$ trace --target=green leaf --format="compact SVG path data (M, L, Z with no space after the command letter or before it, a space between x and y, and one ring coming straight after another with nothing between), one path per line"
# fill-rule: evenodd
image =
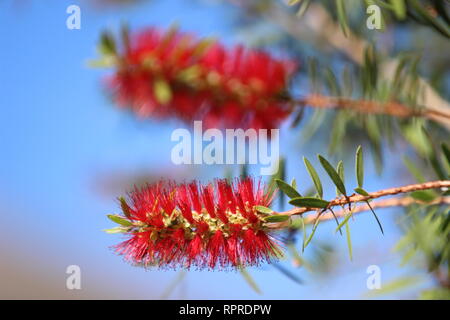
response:
M337 79L331 68L327 67L326 67L324 71L325 75L325 79L326 81L327 87L330 93L330 95L337 96L341 96L341 90Z
M450 148L444 143L442 143L441 146L443 153L448 164L450 167Z
M409 0L408 3L415 11L421 17L425 20L437 31L443 35L448 38L450 38L450 29L447 24L438 19L431 14L426 7L422 6L421 2L417 0Z
M329 204L329 202L321 199L309 197L301 197L299 198L294 198L289 201L290 204L298 207L315 208L327 208Z
M115 55L116 53L116 46L114 38L109 32L106 31L101 34L99 49L100 53L104 55Z
M347 223L345 224L346 234L347 243L349 254L350 260L352 261L353 259L352 246L350 230L349 223Z
M303 284L303 281L295 274L286 268L281 265L277 263L273 263L272 266L274 267L283 274L291 280L297 283L298 284Z
M87 67L92 68L111 68L115 66L117 62L117 58L114 56L108 55L106 56L102 56L101 58L87 61Z
M404 156L403 159L403 161L408 170L419 183L424 183L425 181L425 179L420 169L417 168L414 164L408 157Z
M159 298L160 300L164 300L168 298L179 284L181 283L187 274L188 273L184 270L181 270L178 274L177 276L169 285L164 291Z
M355 188L354 191L359 194L365 196L369 196L369 193L363 189L361 188Z
M103 231L109 234L123 233L127 231L124 228L120 227L113 227L115 228L108 229L104 229Z
M319 160L321 163L326 172L327 172L331 179L339 190L343 195L346 195L346 189L344 184L342 180L339 175L333 167L325 158L320 155L318 155Z
M268 222L272 222L270 223L277 222L282 222L286 221L291 217L288 215L283 215L279 214L281 215L272 215L264 218L265 221Z
M303 157L303 160L309 174L315 186L317 192L320 198L324 197L323 196L323 190L322 186L321 181L315 169L306 157Z
M450 289L444 288L434 288L436 289L431 289L422 291L420 294L419 299L422 300L450 300Z
M350 212L338 226L335 231L336 232L341 231L341 229L348 221L351 217L352 215Z
M131 216L131 210L127 203L125 198L123 197L119 197L119 201L120 201L121 208L124 214L127 218L130 218Z
M376 290L372 290L365 295L368 297L373 297L380 296L392 293L398 291L403 290L408 287L418 284L421 280L421 279L417 277L408 276L406 277L402 277L382 285L381 289Z
M296 219L291 219L291 224L290 222L289 228L294 229L300 229L302 224L301 218L294 218Z
M256 211L261 212L259 213L269 214L273 214L274 211L273 210L269 208L264 206L259 205L254 207Z
M291 6L292 6L296 4L301 2L303 0L289 0L288 5Z
M348 37L348 29L349 29L347 20L346 11L345 7L344 0L336 0L337 12L338 20L345 37Z
M304 251L307 238L306 237L306 230L305 223L303 218L301 218L301 228L303 236L302 239L302 252Z
M239 268L239 270L241 274L249 285L256 293L260 294L262 293L257 284L248 272L243 268Z
M358 187L361 188L363 187L364 177L364 164L363 159L362 148L360 145L357 149L356 153L355 166L356 175L357 179Z
M309 7L310 4L312 0L301 0L302 2L300 6L298 12L297 10L296 16L300 18L302 17Z
M276 179L275 181L279 189L284 193L290 198L301 197L301 195L290 185L284 181L280 179Z
M274 174L270 177L269 187L269 191L272 193L275 192L277 186L276 185L276 179L285 180L285 170L286 165L285 164L286 162L284 157L280 157L278 161L278 166L279 170ZM283 209L284 205L284 203L285 193L281 192L277 193L281 209Z
M172 93L171 89L169 85L166 81L162 79L159 79L154 82L153 90L154 90L155 97L158 102L162 104L166 104L170 102L172 98Z
M431 190L419 190L410 193L410 196L415 199L424 202L431 202L436 199L437 196L436 193Z
M429 151L428 158L432 167L439 178L439 179L444 180L446 179L445 174L438 159L435 151L433 147L431 147ZM433 146L433 140L431 136L427 130L423 127L422 126L422 130L425 135L425 136L428 141L429 146Z
M311 241L313 237L320 222L320 221L318 218L315 222L312 230L311 233L308 238L304 243L303 250L306 248Z
M349 121L351 120L351 116L348 110L340 110L335 116L332 123L332 128L330 133L330 137L328 149L328 154L335 154L337 150L341 147L341 143L345 138L346 133L348 126Z
M406 8L405 1L403 0L390 0L392 7L393 10L396 16L399 20L404 20L406 16Z
M125 219L122 217L118 215L111 215L111 214L106 216L112 221L123 226L131 226L133 225L130 221Z
M336 167L336 170L343 183L344 183L345 179L344 181L345 176L344 169L343 160L339 161ZM339 195L343 193L341 193L337 187L336 190L336 195L339 196Z
M297 183L295 178L293 178L291 182L292 189L293 187L296 191L297 189Z
M344 161L340 160L337 165L336 168L336 170L343 183L345 182L345 175L343 162Z

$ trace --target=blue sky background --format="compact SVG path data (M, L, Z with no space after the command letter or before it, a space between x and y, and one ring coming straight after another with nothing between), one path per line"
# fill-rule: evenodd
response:
M174 122L137 122L127 113L112 106L101 90L101 80L108 71L87 68L85 62L96 55L96 44L102 29L119 27L121 21L128 21L132 28L151 25L166 27L175 21L184 30L207 36L217 36L230 44L244 41L231 27L232 13L223 5L177 0L151 1L125 9L113 10L95 10L84 1L24 1L20 4L7 0L0 2L0 105L1 109L0 142L0 211L2 215L0 226L0 297L27 298L158 298L177 275L175 271L145 271L126 264L108 248L120 240L120 236L104 234L101 230L112 226L104 215L118 211L115 199L120 193L109 193L98 186L99 177L108 181L117 175L143 173L159 177L162 168L174 172L180 171L184 178L197 178L201 168L176 168L170 161L170 151L174 144L170 140L170 133L180 125ZM289 260L283 264L304 279L305 285L299 286L268 265L248 270L264 292L259 296L245 283L240 274L232 272L190 272L170 297L201 299L333 299L362 298L366 290L366 268L372 264L381 266L383 284L408 271L399 267L399 259L390 251L400 235L394 223L395 210L385 210L379 213L385 228L385 236L381 235L371 215L361 215L351 224L354 249L354 262L348 261L345 238L335 235L333 223L323 223L315 237L321 241L336 245L334 270L328 277L316 276L304 270L291 268ZM288 177L295 176L301 187L310 185L300 157L305 155L312 159L317 152L326 153L321 147L299 148L295 138L288 130L283 129L280 148L289 160ZM389 165L381 178L375 175L371 162L367 161L367 189L371 190L401 183L389 178L399 169ZM70 291L65 288L66 267L72 264L80 265L82 273L82 291ZM82 12L81 30L67 30L66 25L66 8L71 4L80 4ZM223 176L223 168L208 168L204 177ZM415 297L413 289L384 297L389 298ZM353 178L352 163L348 163L348 182ZM335 191L329 183L325 190ZM387 157L398 157L398 152Z

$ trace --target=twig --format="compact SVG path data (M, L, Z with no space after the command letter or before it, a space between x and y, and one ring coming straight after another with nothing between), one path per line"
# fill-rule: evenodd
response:
M422 109L412 108L400 103L394 101L382 102L359 99L352 99L341 97L325 96L323 95L313 94L294 102L297 104L304 106L309 106L317 108L333 109L350 109L361 113L382 114L403 118L416 117L424 117L433 120L437 117L446 118L450 120L450 112L447 113L440 111L423 108Z
M279 26L289 35L301 41L307 41L319 47L325 44L343 53L356 64L361 65L364 63L364 52L368 45L367 41L348 30L347 38L340 30L339 26L323 6L316 3L311 3L305 16L299 19L283 6L278 3L265 1L265 6L258 6L259 1L239 0L227 0L230 2L245 9L254 14L262 16L266 20ZM438 94L423 78L419 77L419 84L423 91L423 97L420 102L427 111L427 117L441 124L445 127L450 130L450 118L441 114L447 115L450 111L450 103ZM380 74L383 79L393 79L400 60L391 58L380 65Z
M389 208L394 207L405 207L415 203L422 204L432 205L441 204L450 204L450 197L441 197L430 202L426 202L419 201L411 197L401 197L399 198L384 199L372 202L371 205L373 209ZM370 211L370 207L366 204L361 204L353 208L352 214ZM327 213L320 217L320 220L329 220L334 219L333 214ZM336 217L344 217L349 212L346 210L341 210L335 212ZM313 215L308 215L305 219L305 223L312 223L316 217Z
M379 191L368 193L370 195L366 196L355 194L350 195L352 196L346 197L336 198L330 201L328 207L343 206L350 203L364 202L372 199L376 199L381 197L416 191L443 188L450 188L450 180L444 180L442 181L435 181L393 188L385 189ZM409 197L404 197L400 198L397 198L371 202L372 209L381 208L403 206L407 206L413 203L424 203ZM283 212L278 212L274 214L294 216L295 215L301 215L308 212L316 210L315 208L302 207L300 208L296 208ZM311 223L317 220L327 220L334 219L333 213L325 213L320 215L314 214L310 215L305 218L305 223ZM370 210L370 207L366 203L353 208L352 212L357 213ZM450 204L450 197L442 197L432 202L428 202L427 204ZM349 211L341 210L335 212L336 217L342 217ZM286 223L275 223L270 226L272 228L278 228L285 227Z

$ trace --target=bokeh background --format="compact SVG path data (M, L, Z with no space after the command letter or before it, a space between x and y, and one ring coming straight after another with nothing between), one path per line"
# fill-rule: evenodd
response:
M289 259L279 264L303 280L300 285L269 264L248 270L262 292L256 293L238 272L189 271L185 275L175 271L145 270L131 266L109 248L120 240L120 235L109 235L101 231L113 225L104 215L120 211L116 199L138 181L169 177L181 180L196 178L204 180L223 175L227 169L238 175L239 168L188 166L175 166L170 162L171 132L182 125L176 121L140 121L126 111L115 108L102 90L101 81L108 72L87 67L86 60L95 57L100 33L107 28L114 30L125 20L132 29L147 26L168 27L176 22L182 29L203 36L215 36L228 45L240 43L255 46L251 32L277 32L276 26L243 30L236 26L246 24L237 8L219 1L187 1L183 0L143 1L124 6L105 6L88 1L67 0L39 1L2 0L0 4L0 104L1 108L0 143L0 299L153 299L164 298L187 299L355 299L366 298L367 266L379 265L383 284L402 275L422 272L408 267L400 267L400 257L391 250L401 234L395 223L401 209L387 209L378 212L386 232L383 237L370 214L360 214L352 224L354 255L352 263L348 258L345 238L334 233L335 226L332 222L321 224L313 244L304 254L313 262L312 270L294 267ZM298 132L283 127L280 140L281 153L288 159L287 177L296 177L300 188L309 188L311 184L301 160L302 155L314 160L316 152L326 153L326 146L320 138L301 144ZM385 168L378 175L371 160L366 162L366 190L373 190L414 181L396 160L407 146L399 143L395 150L385 149ZM82 290L66 290L66 267L73 264L81 267ZM81 30L67 30L66 25L66 7L74 3L81 7ZM432 281L424 275L423 281L404 290L381 296L395 299L412 298ZM402 34L385 32L379 40L396 43L402 39ZM270 49L281 53L293 44L285 41ZM348 181L354 181L352 156L348 158ZM325 189L332 197L335 189L327 180ZM257 168L250 168L250 173L258 174ZM301 90L302 79L296 89ZM299 55L300 65L305 61Z

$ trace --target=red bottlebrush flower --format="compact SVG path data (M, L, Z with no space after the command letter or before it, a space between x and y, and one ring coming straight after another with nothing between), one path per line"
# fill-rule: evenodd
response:
M263 214L255 210L256 206L269 206L273 197L265 192L262 183L255 183L252 178L242 178L229 183L225 180L219 180L202 187L196 182L185 184L165 183L161 182L132 191L127 200L121 198L121 207L127 209L123 216L114 216L122 225L129 239L116 246L116 252L124 256L126 260L138 265L162 267L187 268L194 266L198 268L222 268L252 266L275 259L281 255L278 243L269 233Z
M133 34L120 53L115 52L118 61L117 70L108 82L117 103L122 106L130 108L140 116L162 118L176 117L185 121L203 120L206 127L267 129L278 128L280 123L290 114L288 100L284 98L289 79L296 67L292 61L278 60L261 51L248 49L238 46L229 50L219 43L206 40L199 40L190 35L173 29L164 33L152 28Z

